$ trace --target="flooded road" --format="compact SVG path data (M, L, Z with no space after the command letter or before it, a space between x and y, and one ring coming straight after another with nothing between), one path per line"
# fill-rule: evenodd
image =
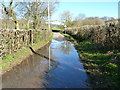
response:
M88 78L87 74L84 69L81 61L78 55L77 51L74 46L74 44L68 41L62 36L59 37L59 34L55 33L51 43L47 45L41 49L36 52L47 57L49 57L49 45L50 45L51 50L50 48L51 59L52 59L50 63L50 71L49 68L49 63L48 59L35 54L32 55L23 62L18 66L14 67L14 69L10 71L3 75L2 80L3 85L2 83L3 88L88 88L89 86L88 82L87 84Z

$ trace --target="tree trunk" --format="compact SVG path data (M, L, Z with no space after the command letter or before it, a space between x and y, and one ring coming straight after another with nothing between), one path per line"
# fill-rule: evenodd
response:
M15 20L14 23L15 21L15 29L19 29L19 25L18 21Z

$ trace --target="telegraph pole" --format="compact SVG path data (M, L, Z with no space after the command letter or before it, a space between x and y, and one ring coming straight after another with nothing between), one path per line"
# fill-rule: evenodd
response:
M49 2L51 1L48 0L48 28L50 31L50 5Z
M48 28L50 32L50 9L49 0L48 1ZM49 66L49 71L50 69L50 44L49 47L49 64L48 62Z

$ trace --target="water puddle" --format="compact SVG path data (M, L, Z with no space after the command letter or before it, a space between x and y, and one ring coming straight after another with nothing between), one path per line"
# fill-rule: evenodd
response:
M36 54L34 54L32 55L19 65L15 67L14 68L14 69L6 73L2 76L2 87L5 88L88 88L89 86L88 82L87 84L88 78L87 74L83 67L82 63L76 49L75 50L74 44L64 39L60 41L53 39L50 44L51 50L51 60L52 58L50 70L47 68L49 68L48 59L42 57ZM44 56L49 57L49 44L43 48L37 51L37 53L44 55Z

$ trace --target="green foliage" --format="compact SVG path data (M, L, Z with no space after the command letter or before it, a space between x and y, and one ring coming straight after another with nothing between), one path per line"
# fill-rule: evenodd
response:
M109 63L111 64L107 64L106 67L110 69L115 68L117 68L117 65L115 64Z
M29 28L29 26L27 26L24 28L28 30Z
M7 65L8 64L4 63L0 63L0 70L3 70L1 69Z

